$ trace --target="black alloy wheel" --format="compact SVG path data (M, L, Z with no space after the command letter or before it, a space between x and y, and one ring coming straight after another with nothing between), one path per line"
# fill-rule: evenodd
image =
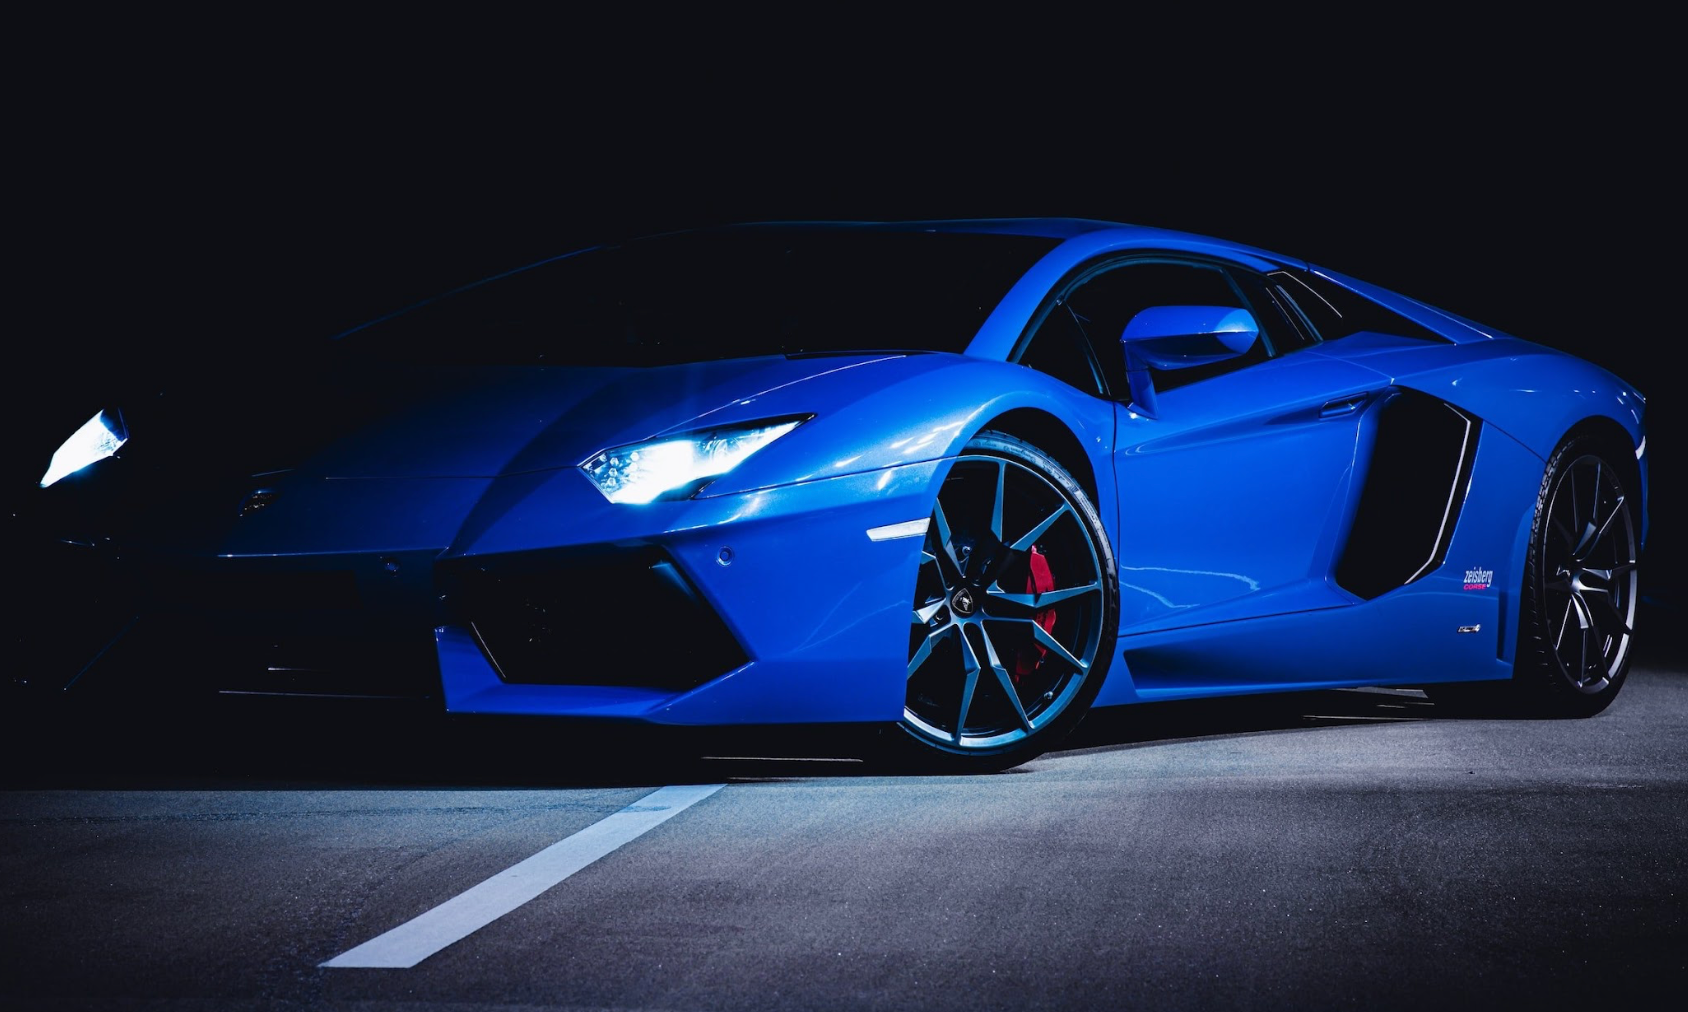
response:
M1613 451L1609 442L1581 435L1564 441L1549 458L1538 494L1521 591L1520 624L1513 678L1507 681L1440 684L1426 687L1427 695L1456 714L1479 716L1584 717L1599 713L1611 704L1625 681L1633 649L1638 593L1639 512L1636 504L1637 474L1632 461Z
M1517 670L1513 679L1532 708L1553 716L1589 716L1607 708L1623 684L1632 654L1638 594L1639 527L1632 462L1610 455L1603 444L1583 436L1561 445L1549 461L1538 502L1526 569Z
M961 771L993 771L1022 763L1054 746L1074 728L1097 694L1115 644L1118 608L1115 563L1106 535L1088 495L1065 469L1030 443L989 430L970 441L941 486L929 523L914 587L904 714L895 735L904 759L926 768Z

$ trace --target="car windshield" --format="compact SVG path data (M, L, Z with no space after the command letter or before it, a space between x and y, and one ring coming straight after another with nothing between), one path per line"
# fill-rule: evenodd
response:
M962 351L1008 288L1057 241L1012 235L867 229L770 227L677 233L598 248L547 262L463 289L351 332L342 339L348 350L382 360L423 363L648 366L777 354L831 353L888 349Z

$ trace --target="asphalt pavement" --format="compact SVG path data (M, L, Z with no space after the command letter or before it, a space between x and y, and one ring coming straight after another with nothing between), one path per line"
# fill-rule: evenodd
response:
M163 725L121 715L8 723L0 797L0 1008L197 1010L740 1009L1399 1009L1653 1007L1688 983L1688 669L1680 654L1642 651L1619 701L1596 719L1559 721L1456 718L1411 690L1365 690L1135 708L1088 722L1073 745L1003 774L973 777L873 776L860 763L778 755L711 742L712 758L682 760L618 738L564 741L542 725L441 726L422 722L219 714L212 723Z

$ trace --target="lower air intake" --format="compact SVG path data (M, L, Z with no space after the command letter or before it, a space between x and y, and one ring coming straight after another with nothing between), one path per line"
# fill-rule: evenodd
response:
M462 573L458 595L462 616L500 677L507 683L605 685L682 690L692 688L744 664L749 659L730 632L676 566L661 552L638 552L588 560L479 568Z

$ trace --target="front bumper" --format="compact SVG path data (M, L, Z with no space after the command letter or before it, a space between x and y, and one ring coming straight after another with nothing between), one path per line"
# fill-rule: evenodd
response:
M57 593L41 595L35 620L22 623L26 669L37 682L80 691L104 684L320 694L433 696L454 713L543 715L681 725L802 724L896 720L902 710L909 607L921 537L873 541L867 530L925 517L947 461L927 462L743 493L637 506L609 504L576 468L490 479L376 479L303 483L193 550L57 544ZM656 576L677 594L641 590L653 564L671 571ZM79 558L75 574L61 563L66 552Z
M532 565L549 552L564 560L610 556L636 561L656 552L671 562L742 653L743 662L717 675L719 643L650 644L666 637L684 639L694 620L637 594L609 605L623 609L617 628L645 631L650 643L604 635L582 626L574 649L589 660L582 667L612 672L574 685L519 682L503 677L462 612L473 602L448 600L436 633L445 706L452 712L569 715L695 726L886 721L900 718L904 697L909 605L922 538L872 541L867 530L929 515L933 489L948 461L932 461L738 494L632 507L607 503L581 472L570 470L501 479L466 526L459 546L444 554L437 566L442 586L453 587L458 572ZM677 655L679 686L649 668L655 658ZM685 686L694 662L706 669L703 680ZM545 553L528 547L549 540Z

